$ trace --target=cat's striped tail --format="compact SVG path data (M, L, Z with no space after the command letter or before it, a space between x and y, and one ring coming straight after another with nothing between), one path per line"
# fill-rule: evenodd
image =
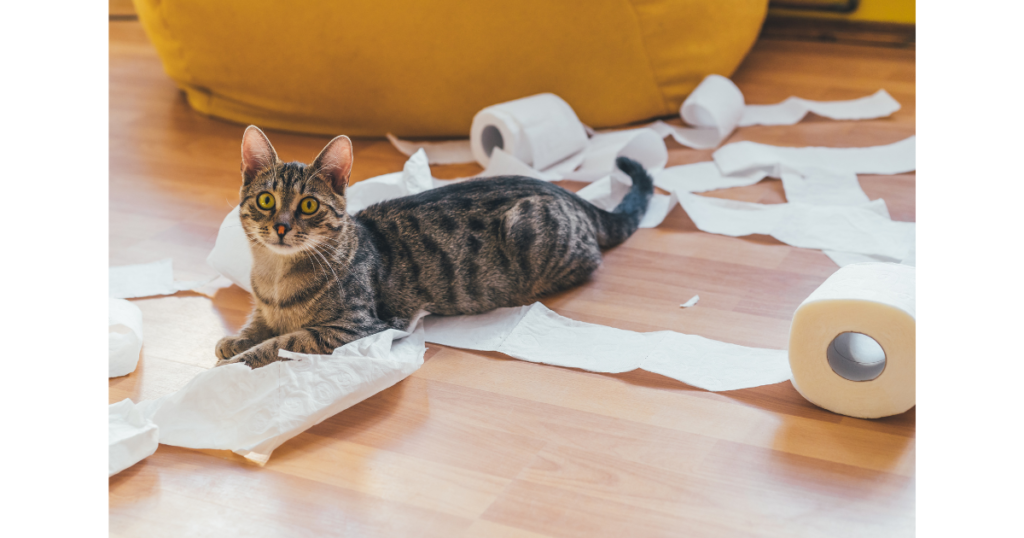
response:
M632 179L633 185L628 193L614 210L609 212L594 208L597 216L598 233L597 238L598 243L601 248L608 248L620 244L636 231L647 209L654 192L653 180L640 163L626 157L617 157L616 162L617 166Z

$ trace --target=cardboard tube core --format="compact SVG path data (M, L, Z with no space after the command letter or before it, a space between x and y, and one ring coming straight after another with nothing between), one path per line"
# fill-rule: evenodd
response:
M833 371L840 376L851 381L869 381L877 378L884 371L886 364L886 358L884 350L878 342L868 335L856 332L843 332L835 337L830 343L826 352L828 362Z
M483 129L481 136L481 144L484 151L488 157L493 153L493 149L496 147L504 149L504 142L503 137L499 129L493 125L488 125Z

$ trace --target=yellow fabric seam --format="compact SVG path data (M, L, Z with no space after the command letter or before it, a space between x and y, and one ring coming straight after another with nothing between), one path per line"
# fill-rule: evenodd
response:
M640 24L639 18L632 0L625 0L633 16L634 24L638 34L638 38L643 49L646 62L653 83L662 101L663 110L667 114L672 112L670 108L664 92L664 88L660 84L652 63L651 57L645 39L643 28Z

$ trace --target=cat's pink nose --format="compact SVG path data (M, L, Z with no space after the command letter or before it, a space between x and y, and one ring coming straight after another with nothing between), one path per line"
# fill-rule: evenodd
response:
M275 224L275 229L279 237L283 237L290 229L289 225L281 223Z

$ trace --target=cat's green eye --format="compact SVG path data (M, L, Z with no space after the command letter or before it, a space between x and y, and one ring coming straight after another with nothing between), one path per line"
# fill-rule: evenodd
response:
M307 197L300 202L300 210L305 214L310 215L314 213L318 210L319 205L317 200L311 197Z
M265 210L268 210L273 208L275 204L275 199L273 195L269 193L265 192L259 195L257 199L257 203L259 207Z

